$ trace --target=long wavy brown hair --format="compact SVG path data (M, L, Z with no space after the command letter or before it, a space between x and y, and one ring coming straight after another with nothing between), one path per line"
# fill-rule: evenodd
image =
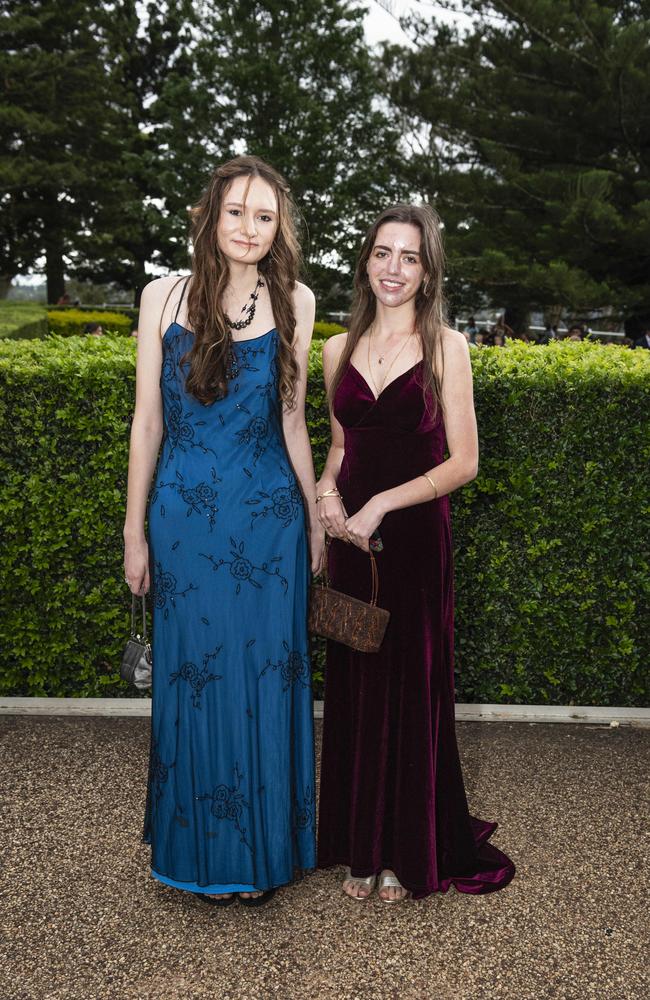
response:
M443 287L445 257L439 215L428 205L397 204L384 210L372 224L363 241L354 275L354 294L346 343L329 388L329 397L331 402L360 337L371 327L376 315L376 299L369 282L366 266L376 242L379 228L387 222L407 223L417 227L421 235L420 258L424 271L424 278L415 298L416 323L415 328L420 340L423 359L421 383L426 404L432 415L436 416L441 400L443 370L442 333L447 318Z
M228 394L227 368L231 357L232 339L222 304L222 298L229 280L228 262L218 247L217 229L224 197L232 181L239 176L259 177L271 186L277 198L278 228L269 252L258 262L258 269L268 288L275 323L279 336L277 360L280 399L289 409L295 405L295 389L298 372L293 345L296 323L293 296L301 261L296 222L297 215L286 181L272 166L256 156L238 156L217 167L207 188L197 205L191 210L193 251L192 270L187 306L188 325L194 332L193 345L183 359L190 365L186 381L187 392L206 405Z

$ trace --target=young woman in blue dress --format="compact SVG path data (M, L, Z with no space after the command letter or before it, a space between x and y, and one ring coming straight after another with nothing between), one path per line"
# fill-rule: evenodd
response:
M144 840L152 845L152 875L164 884L191 892L214 905L259 905L268 901L277 888L315 865L315 803L311 686L306 629L306 608L309 571L320 566L324 534L316 518L315 479L304 411L308 355L314 317L314 296L298 281L299 249L289 188L277 172L257 157L238 157L219 167L192 215L193 260L190 279L159 278L144 289L139 320L135 415L132 426L125 528L125 579L135 595L152 590L154 604L152 730Z

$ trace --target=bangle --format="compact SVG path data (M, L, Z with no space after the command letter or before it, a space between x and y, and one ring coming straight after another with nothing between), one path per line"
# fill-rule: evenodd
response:
M317 504L323 499L330 496L335 496L339 498L341 497L340 493L339 493L338 489L334 488L323 492L322 494L316 496L316 502Z
M421 475L428 480L434 491L434 495L433 499L437 499L438 493L437 487L432 477L425 473Z

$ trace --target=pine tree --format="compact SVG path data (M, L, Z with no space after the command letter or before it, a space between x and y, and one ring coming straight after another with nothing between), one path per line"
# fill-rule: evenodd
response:
M55 301L63 290L63 274L133 288L137 298L151 265L177 269L187 263L188 208L197 200L216 162L245 151L263 156L287 176L304 219L309 278L321 294L321 308L327 308L326 292L339 302L350 278L339 280L354 258L361 229L372 215L404 190L396 181L398 133L374 97L378 89L377 67L364 42L362 8L348 0L255 0L143 3L133 0L81 2L0 0L0 14L9 46L0 63L4 87L0 108L1 176L8 194L0 203L3 237L1 262L6 280L36 265L45 256L49 299Z
M63 291L66 254L91 223L98 204L106 204L114 191L116 149L115 134L116 119L110 77L106 71L98 28L98 6L74 0L32 0L28 3L0 0L0 24L4 41L0 62L1 95L0 100L0 175L3 179L0 200L0 273L4 292L15 274L23 273L44 257L49 301L56 301Z
M462 7L475 14L475 29L465 34L433 22L411 21L409 29L416 42L414 50L393 47L385 53L391 96L422 145L409 164L411 183L438 205L445 220L452 278L451 287L457 304L475 305L483 294L494 304L507 303L520 322L529 308L563 303L574 316L594 307L612 307L630 323L650 312L650 3L604 0L494 0L490 5L469 0Z
M112 66L112 77L121 105L121 129L119 162L121 205L116 216L109 201L98 216L96 232L78 245L79 275L133 289L137 305L142 287L152 276L145 271L148 264L173 269L188 266L188 209L199 195L213 164L206 138L209 109L208 87L197 66L195 39L201 25L200 6L190 0L145 4L132 0L117 0L106 20L105 39Z
M366 44L363 29L364 9L346 0L238 0L230 3L210 2L207 7L199 56L205 79L211 79L214 112L211 139L223 156L245 151L266 158L287 177L306 223L306 245L311 281L316 286L323 308L330 292L332 302L349 283L348 273L358 246L360 232L378 210L404 192L397 170L398 134L385 110L377 105L378 71Z

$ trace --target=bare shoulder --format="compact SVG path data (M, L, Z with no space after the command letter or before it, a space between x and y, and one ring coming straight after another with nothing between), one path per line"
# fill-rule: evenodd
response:
M326 339L323 348L323 358L328 362L336 363L344 350L348 335L347 331L337 334Z
M170 295L176 285L180 285L185 279L177 275L170 275L154 279L144 286L142 292L141 301L144 305L153 307L160 305L161 308Z
M185 276L171 275L152 280L143 288L140 305L139 330L144 331L148 329L156 330L161 337L162 332L171 322L177 311L177 307L187 280Z
M306 316L315 311L315 298L314 294L308 286L301 282L296 282L293 293L293 299L297 317Z
M457 330L444 326L442 333L442 346L446 363L460 362L469 357L469 346L463 333Z
M447 327L443 327L441 342L444 360L442 374L442 391L443 403L451 413L461 399L463 406L470 405L466 402L472 398L472 370L469 346L463 332Z

